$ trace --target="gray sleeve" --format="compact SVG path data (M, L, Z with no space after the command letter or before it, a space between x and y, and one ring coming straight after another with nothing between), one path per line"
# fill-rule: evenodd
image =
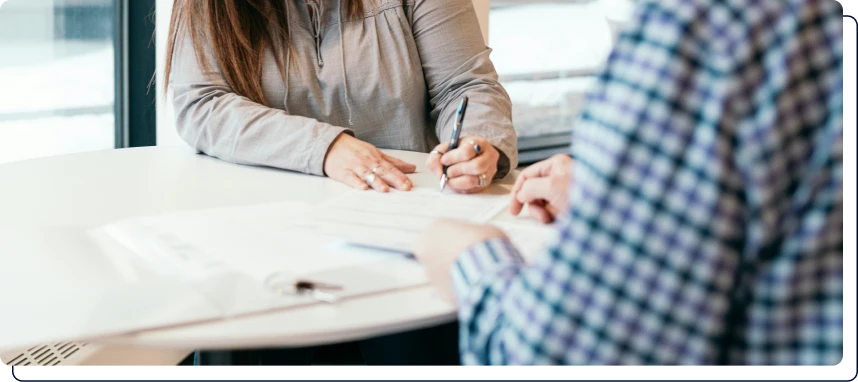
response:
M437 118L436 132L440 141L448 141L451 134L452 125L460 98L467 94L470 100L463 135L482 136L489 140L502 154L500 169L506 171L518 165L517 138L512 121L512 106L509 96L499 82L497 73L489 57L492 50L485 45L477 17L471 1L455 0L416 0L412 17L413 31L429 92L433 118ZM499 172L499 176L507 175Z
M189 33L183 33L178 41L174 57L170 87L173 92L177 129L180 136L197 151L237 164L266 166L323 176L324 159L331 143L347 129L299 116L289 115L285 111L261 105L233 92L224 77L209 48L203 53L212 71L205 74L197 58Z

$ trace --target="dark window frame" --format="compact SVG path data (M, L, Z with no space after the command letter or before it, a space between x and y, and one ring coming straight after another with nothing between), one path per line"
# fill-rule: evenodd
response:
M114 43L115 51L115 147L121 148L155 146L157 142L156 92L154 82L156 67L156 47L154 42L155 30L155 0L114 0L116 13L116 30Z

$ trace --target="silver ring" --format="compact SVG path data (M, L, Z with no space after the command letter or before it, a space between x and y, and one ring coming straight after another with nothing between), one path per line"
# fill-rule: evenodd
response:
M480 174L479 177L479 182L478 187L481 188L486 187L488 183L487 176L484 174Z
M433 150L428 154L431 155L435 154L442 155L444 154L437 150Z
M372 185L375 181L377 179L376 174L372 173L370 173L366 175L364 179L365 183L369 186L373 186Z
M482 147L478 144L473 143L475 142L471 142L472 146L473 144L473 149L476 155L480 155L482 152Z

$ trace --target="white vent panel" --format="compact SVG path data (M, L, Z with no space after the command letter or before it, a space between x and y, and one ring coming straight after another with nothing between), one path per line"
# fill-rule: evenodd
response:
M66 342L36 346L24 351L15 352L4 354L0 354L0 360L5 364L13 366L46 366L69 365L78 364L86 354L90 353L86 343Z

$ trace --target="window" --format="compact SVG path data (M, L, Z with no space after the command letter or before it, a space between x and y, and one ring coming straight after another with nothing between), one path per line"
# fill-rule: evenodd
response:
M494 50L492 58L504 86L509 93L513 103L513 117L519 137L522 164L528 164L543 159L555 153L567 151L569 136L580 110L586 93L595 83L595 75L607 59L619 32L627 20L633 5L632 0L542 1L492 0L489 25L489 44Z
M116 5L114 0L8 0L0 6L0 81L4 89L0 94L0 163L50 155L115 148L115 71Z

